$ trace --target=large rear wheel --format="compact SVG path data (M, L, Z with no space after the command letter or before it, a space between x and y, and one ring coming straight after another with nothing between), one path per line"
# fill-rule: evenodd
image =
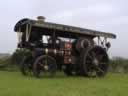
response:
M95 46L91 48L87 48L89 49L87 51L86 49L83 57L83 69L86 75L90 77L98 77L96 76L101 77L105 76L106 72L107 74L108 68L109 59L105 49L99 46Z

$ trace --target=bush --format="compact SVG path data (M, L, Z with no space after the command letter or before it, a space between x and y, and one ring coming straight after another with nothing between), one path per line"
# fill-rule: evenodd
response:
M12 63L16 64L20 64L24 56L30 56L31 54L31 52L29 50L25 49L16 49L16 50L11 57L11 59Z
M14 70L15 67L17 69L15 65L11 62L11 57L3 57L5 58L1 58L0 61L0 70L4 70L9 71Z
M30 56L31 55L29 50L23 49L16 49L16 50L11 56L3 57L5 58L0 58L0 70L5 70L9 71L18 70L18 68L24 56Z
M117 72L124 73L128 73L128 59L126 59L119 57L115 57L111 60L110 61L110 68L109 68L111 72Z

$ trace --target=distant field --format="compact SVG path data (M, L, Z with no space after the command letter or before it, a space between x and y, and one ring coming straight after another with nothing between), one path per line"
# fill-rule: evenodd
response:
M128 75L126 74L110 74L110 73L104 78L98 78L92 79L80 77L67 77L63 75L59 75L53 78L45 78L37 79L33 77L27 77L23 76L18 72L8 72L0 71L0 96L128 96Z

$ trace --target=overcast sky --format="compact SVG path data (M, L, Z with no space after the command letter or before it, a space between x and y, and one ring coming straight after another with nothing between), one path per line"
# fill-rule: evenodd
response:
M25 17L36 19L37 16L45 16L47 21L52 22L64 24L77 26L91 29L109 32L113 33L117 35L117 39L115 40L110 40L112 44L112 46L109 52L112 56L122 56L128 58L128 0L0 0L0 10L1 14L0 23L0 53L3 53L12 52L16 49L17 41L16 33L13 30L14 26L18 20L19 20Z

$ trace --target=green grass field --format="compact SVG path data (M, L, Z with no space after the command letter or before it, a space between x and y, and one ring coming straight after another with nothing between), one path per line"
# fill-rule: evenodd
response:
M43 78L39 79L32 77L28 76L28 77L23 76L18 72L10 72L0 71L0 96L128 96L128 75L126 74L111 74L109 73L106 77L102 78L93 78L75 77L67 77L63 75L57 75L56 77L52 78Z

